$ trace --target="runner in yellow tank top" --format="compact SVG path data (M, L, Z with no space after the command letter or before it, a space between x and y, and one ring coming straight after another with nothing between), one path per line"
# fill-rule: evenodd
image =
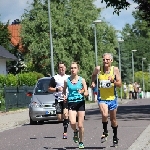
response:
M114 75L114 66L111 66L110 68L110 72L106 73L104 73L103 68L102 66L101 68L101 72L98 76L99 82L99 87L101 98L101 100L114 100L116 96L115 90L114 83L112 83L109 79L110 75L113 79L115 78Z
M118 67L112 66L111 65L112 61L113 63L113 55L110 53L104 53L102 58L103 60L103 65L102 67L98 66L94 69L92 76L92 85L90 86L94 87L95 86L94 82L97 76L99 80L99 84L98 101L99 106L102 116L102 122L104 131L102 136L101 137L101 142L102 142L106 141L108 134L107 126L108 122L108 111L109 109L111 125L113 130L114 135L113 138L113 144L116 145L118 144L117 131L118 124L117 123L116 118L117 106L118 106L117 102L116 87L121 87L122 82L121 81L120 73Z

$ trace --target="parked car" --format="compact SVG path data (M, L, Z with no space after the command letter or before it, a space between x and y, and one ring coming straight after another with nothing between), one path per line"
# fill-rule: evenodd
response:
M29 92L28 91L27 96L31 96L31 101L29 105L29 110L30 124L33 125L37 124L37 121L41 123L43 123L45 121L53 120L57 120L55 104L55 98L52 93L48 91L48 88L51 81L51 77L43 77L38 80L33 91L34 92Z

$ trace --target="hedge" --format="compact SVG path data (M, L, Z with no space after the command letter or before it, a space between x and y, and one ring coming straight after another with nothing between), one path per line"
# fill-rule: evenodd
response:
M34 86L39 78L44 77L44 75L40 73L34 72L30 72L28 73L22 73L15 75L11 74L5 75L0 75L0 87L9 86L21 86L25 85L30 86Z

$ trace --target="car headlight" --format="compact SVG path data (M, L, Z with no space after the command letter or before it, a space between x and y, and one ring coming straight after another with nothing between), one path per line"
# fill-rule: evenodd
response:
M44 107L42 105L38 103L33 101L33 102L30 103L30 106L33 107Z

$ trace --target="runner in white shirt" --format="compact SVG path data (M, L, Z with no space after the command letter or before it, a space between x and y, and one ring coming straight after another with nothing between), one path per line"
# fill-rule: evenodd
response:
M64 81L68 79L67 78L71 75L67 75L65 74L66 70L66 66L63 62L59 62L58 65L58 74L52 77L49 87L49 91L53 93L55 97L56 111L57 116L59 121L63 121L64 131L63 135L63 139L67 139L67 130L69 122L68 115L68 105L66 101L66 104L63 100L63 96L62 93L64 85Z

